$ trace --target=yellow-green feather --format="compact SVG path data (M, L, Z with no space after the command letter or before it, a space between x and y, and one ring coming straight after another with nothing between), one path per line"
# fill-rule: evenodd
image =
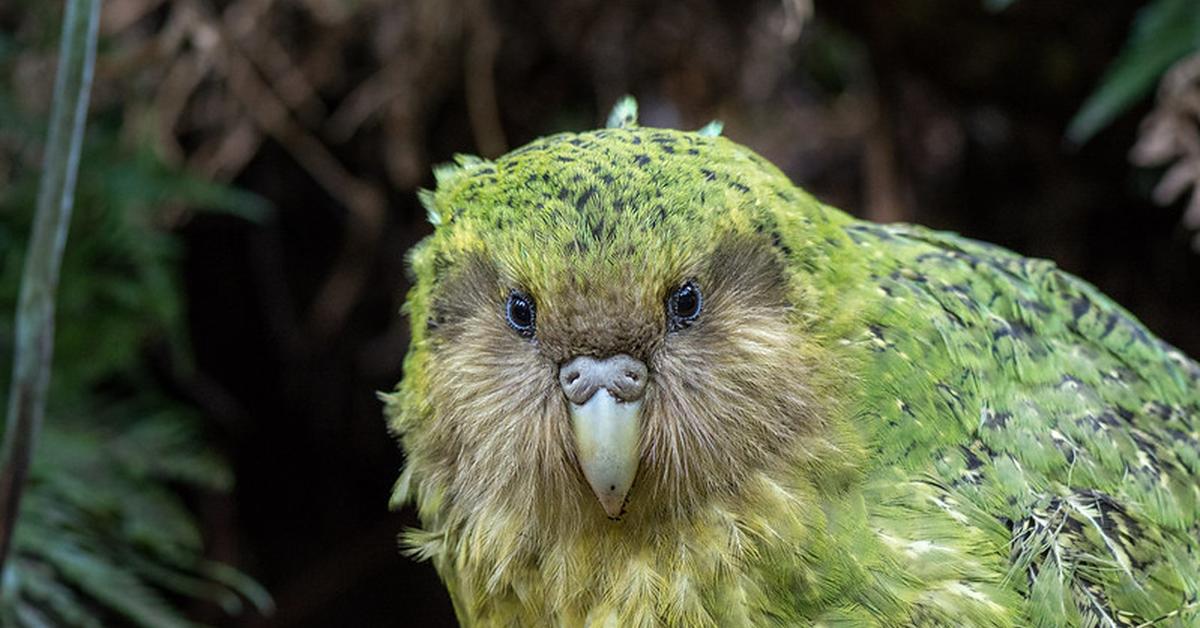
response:
M391 424L409 456L394 501L415 503L424 526L406 537L412 552L433 562L445 580L461 621L468 624L724 625L807 624L835 626L1049 626L1194 625L1199 587L1200 484L1200 368L1087 284L1044 262L948 234L907 225L870 225L818 203L755 153L722 137L635 126L636 110L615 112L611 129L545 138L491 162L468 157L437 170L438 190L421 195L437 231L410 254L417 281L406 304L413 338L400 388L387 398ZM716 501L665 523L589 521L539 531L515 510L458 500L433 454L440 435L432 432L431 356L438 351L433 304L440 281L483 252L504 277L519 278L534 293L554 294L564 281L563 264L578 264L618 289L638 290L678 271L687 250L706 250L730 232L770 236L788 265L794 326L814 360L826 366L811 383L822 401L822 426L776 464L754 472L735 500Z

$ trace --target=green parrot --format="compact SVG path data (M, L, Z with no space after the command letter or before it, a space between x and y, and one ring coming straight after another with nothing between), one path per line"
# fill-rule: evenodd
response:
M755 152L721 137L714 125L697 132L638 127L633 100L620 102L607 129L542 138L491 162L467 156L436 170L437 190L421 194L435 231L410 252L415 283L406 301L412 336L402 383L385 398L390 425L407 454L392 503L415 503L423 527L403 535L409 553L436 566L464 626L1200 626L1200 367L1089 284L1054 267L988 244L911 225L869 224L816 201Z

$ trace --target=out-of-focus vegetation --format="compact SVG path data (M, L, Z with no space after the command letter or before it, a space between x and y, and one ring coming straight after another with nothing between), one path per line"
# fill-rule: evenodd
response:
M1187 56L1200 51L1200 5L1189 0L1156 0L1141 9L1135 19L1124 47L1104 75L1098 88L1085 102L1070 124L1066 134L1075 142L1086 141L1149 93L1171 65Z
M226 465L208 446L194 409L172 397L144 359L147 348L157 343L185 369L188 345L183 326L177 238L162 226L160 218L169 206L211 207L224 211L260 212L263 204L258 198L179 173L141 147L117 142L114 109L99 110L82 156L70 242L66 250L58 299L57 338L46 422L37 442L0 591L0 622L7 626L100 626L117 622L157 627L189 625L184 599L207 599L229 613L238 613L250 603L266 611L271 599L257 584L234 569L206 557L201 531L183 498L190 493L229 490L233 480ZM4 81L0 83L0 309L0 369L7 383L13 350L13 317L37 194L48 109L20 102L28 85ZM56 38L32 38L29 31L0 39L0 74L11 76L19 64L41 57L51 60ZM44 6L34 25L43 33L56 27L55 12Z
M430 568L399 556L394 540L413 515L387 513L387 495L402 460L385 432L374 390L389 390L398 379L408 334L399 310L406 287L404 252L429 230L415 190L432 185L431 166L460 152L494 156L543 134L595 127L620 94L635 94L648 125L694 128L719 117L729 137L754 148L822 199L870 219L923 222L1048 258L1097 284L1183 350L1200 355L1200 265L1176 212L1148 203L1157 186L1163 201L1182 175L1128 168L1130 146L1177 172L1195 113L1187 51L1154 45L1163 34L1137 35L1156 22L1178 35L1195 3L1182 0L1118 3L982 0L813 1L499 0L105 0L92 113L59 297L59 330L49 422L36 457L28 508L28 525L15 566L34 583L86 578L93 588L70 584L68 594L107 625L183 611L190 619L251 626L393 625L402 618L428 625L450 621L450 604ZM11 312L34 193L59 15L57 3L16 0L0 6L0 356L11 352ZM232 607L263 596L213 561L244 567L270 590L279 608L269 618L250 612L231 618L196 597ZM46 548L102 561L54 568ZM5 588L28 601L34 595L20 585ZM1158 83L1157 105L1145 98Z
M1123 49L1104 76L1099 87L1082 106L1067 130L1068 138L1077 143L1086 141L1145 96L1157 82L1158 92L1155 108L1143 120L1138 141L1130 153L1131 161L1140 167L1167 167L1152 195L1159 205L1172 205L1190 188L1191 194L1182 220L1189 229L1200 230L1200 3L1193 0L1156 0L1139 11ZM1193 239L1193 246L1200 254L1200 233Z

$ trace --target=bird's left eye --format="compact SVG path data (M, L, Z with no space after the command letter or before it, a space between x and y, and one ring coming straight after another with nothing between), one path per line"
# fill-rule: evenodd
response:
M674 290L668 298L667 305L668 322L672 330L677 330L688 326L694 322L700 314L703 306L703 298L699 287L692 281L688 281Z
M534 300L527 294L517 291L512 291L509 296L506 303L506 318L509 325L521 335L528 338L534 336L536 317L536 309Z

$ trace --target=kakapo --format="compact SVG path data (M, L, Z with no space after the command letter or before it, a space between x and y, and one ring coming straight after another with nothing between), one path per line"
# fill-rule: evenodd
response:
M390 425L407 455L393 503L414 503L423 527L404 533L407 550L437 567L464 625L1195 626L1200 620L1200 367L1084 280L996 246L910 224L870 224L817 201L753 151L721 137L717 126L691 132L637 126L634 101L620 102L607 129L542 138L493 161L467 157L436 170L437 190L421 194L435 231L410 252L415 283L405 304L413 333L402 383L386 399Z

